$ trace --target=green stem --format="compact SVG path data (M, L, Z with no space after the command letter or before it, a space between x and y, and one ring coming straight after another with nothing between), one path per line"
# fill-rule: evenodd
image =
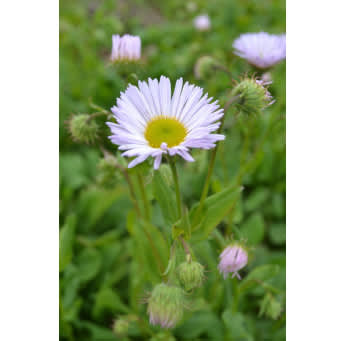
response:
M200 199L200 203L197 210L196 215L197 216L199 215L201 210L202 210L203 205L208 193L210 182L214 167L217 153L220 144L218 142L215 148L214 148L212 152L210 161L207 175ZM217 133L221 133L224 124L225 118L225 114L228 109L236 100L240 98L240 96L238 95L233 97L228 101L224 107L224 114L221 120L221 123Z
M149 221L150 219L150 209L148 200L146 195L144 183L142 175L139 173L137 173L137 177L139 185L139 187L143 201L144 207L144 215L146 220Z
M172 157L168 155L168 159L172 172L174 181L176 196L176 200L178 212L178 218L180 219L182 216L182 202L179 184L178 175L176 165L174 159L172 159Z

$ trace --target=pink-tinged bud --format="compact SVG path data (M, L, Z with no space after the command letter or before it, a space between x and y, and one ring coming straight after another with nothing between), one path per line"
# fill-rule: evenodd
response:
M235 243L231 245L224 249L220 256L220 261L218 267L219 271L226 279L229 273L233 273L232 278L236 276L241 280L240 274L239 276L238 271L247 265L248 261L248 254L246 250L240 245Z
M182 288L161 283L155 286L148 301L148 307L147 311L149 315L151 325L159 325L163 328L173 328L181 319L183 315L184 305L184 292Z

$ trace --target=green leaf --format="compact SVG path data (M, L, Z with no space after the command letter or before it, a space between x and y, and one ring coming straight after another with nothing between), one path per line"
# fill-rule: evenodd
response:
M97 249L91 248L85 248L78 256L76 262L78 269L78 276L80 280L80 281L85 282L92 280L98 273L100 270L102 262L102 258L100 253Z
M222 319L226 327L228 336L225 340L234 341L254 341L254 337L250 332L244 315L238 312L233 314L230 310L226 310L222 315Z
M155 172L153 179L153 188L154 196L158 203L161 209L164 218L167 224L171 224L177 221L177 211L175 194L174 193L164 180L159 170Z
M197 230L196 239L206 239L210 233L211 233L227 214L231 208L233 208L240 196L243 187L237 187L231 187L227 188L220 192L210 196L205 200L201 214L201 218L196 216L198 210L197 207L193 207L191 214L191 221L193 222L192 229Z
M243 224L240 229L241 233L241 237L247 240L249 244L255 245L260 243L264 238L265 230L265 225L264 220L261 214L259 213L255 213L249 217Z
M239 285L239 289L240 291L247 290L253 287L260 286L259 282L264 282L272 278L278 274L280 270L280 269L279 265L273 264L265 264L267 265L262 265L257 267L253 270L243 279Z
M103 287L98 291L95 299L95 303L93 307L92 314L97 319L101 317L104 312L110 312L114 314L117 313L128 313L129 311L128 307L122 302L118 294L108 287Z
M221 322L213 312L194 312L190 318L186 320L183 324L176 329L176 333L180 338L178 339L189 340L199 340L199 337L206 340L217 340L221 341L225 340L224 335L224 329ZM205 333L209 337L205 338Z
M59 265L60 271L63 271L67 265L71 262L73 254L73 246L75 238L76 220L75 215L70 215L66 220L65 225L61 228L60 232L59 247Z
M275 224L271 224L273 225L270 227L268 235L272 243L276 245L284 245L284 244L286 240L286 230L285 223L279 223Z

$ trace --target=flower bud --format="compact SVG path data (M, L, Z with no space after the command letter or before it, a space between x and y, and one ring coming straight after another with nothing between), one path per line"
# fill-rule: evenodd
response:
M82 143L93 143L96 139L98 137L98 133L99 129L98 124L94 120L90 119L90 115L86 114L79 114L71 117L71 118L68 122L68 127L72 137L75 140Z
M265 315L270 318L275 320L279 317L282 311L282 306L281 302L277 299L270 293L268 292L264 297L260 303L260 307L259 316Z
M274 101L270 93L265 86L271 83L267 82L253 78L246 78L236 85L232 92L232 96L239 96L239 98L234 104L237 110L247 115L254 114L254 115L258 114L265 108L275 102Z
M199 263L194 261L188 260L180 264L177 270L177 274L179 279L181 283L187 291L188 291L201 286L204 278L204 267Z
M112 155L109 154L99 161L98 165L98 169L99 171L97 177L97 183L102 186L111 186L115 185L119 177L119 172L117 167L118 163L117 159Z
M215 59L210 56L201 56L196 62L194 69L194 73L196 78L199 79L204 79L208 78L214 73L214 69L217 65L217 63Z
M153 325L159 325L164 328L172 328L179 322L183 315L184 303L184 290L176 286L172 286L162 283L155 286L148 301L148 306L147 311L149 315L150 319L150 323Z
M113 331L116 335L121 336L127 335L129 327L129 322L127 319L123 318L118 318L120 319L115 320L112 327Z
M248 254L244 247L237 243L233 243L223 250L220 256L220 261L218 267L219 271L223 274L225 280L229 273L233 273L232 278L236 276L241 280L240 274L239 276L238 271L247 265L248 259Z

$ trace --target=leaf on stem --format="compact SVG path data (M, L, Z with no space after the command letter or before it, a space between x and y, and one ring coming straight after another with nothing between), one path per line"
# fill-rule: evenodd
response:
M190 214L190 219L192 222L192 231L197 230L197 237L201 239L201 240L206 239L209 235L217 226L222 220L237 201L243 188L240 186L235 187L231 186L218 193L212 195L208 197L205 201L201 211L198 209L198 205L193 207ZM200 214L196 215L199 210Z

